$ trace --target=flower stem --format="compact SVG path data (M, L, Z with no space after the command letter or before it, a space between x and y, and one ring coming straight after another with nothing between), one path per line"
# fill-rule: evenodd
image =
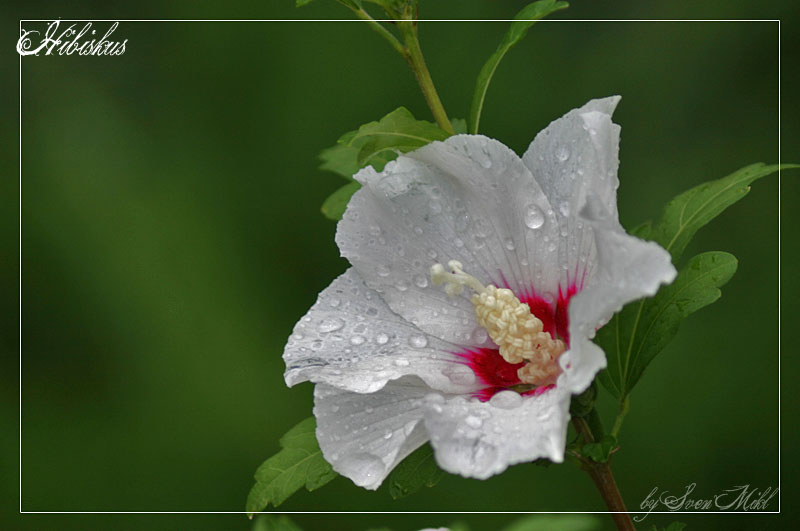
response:
M418 81L420 87L428 105L439 127L450 135L455 134L454 130L445 111L423 57L418 38L416 20L407 19L397 22L405 42L405 56Z
M357 9L351 7L352 11L361 19L367 22L369 26L388 42L396 51L405 57L406 55L406 51L402 43L389 31L381 24L372 18L363 8Z
M617 529L621 531L636 531L615 480L608 462L600 463L587 458L582 459L583 468L590 476L611 513ZM583 417L574 417L572 421L577 433L583 436L584 443L590 443L595 442L595 437L588 422Z
M629 410L630 404L629 396L626 395L624 399L620 403L618 411L611 433L616 439L622 426L624 419L627 414Z

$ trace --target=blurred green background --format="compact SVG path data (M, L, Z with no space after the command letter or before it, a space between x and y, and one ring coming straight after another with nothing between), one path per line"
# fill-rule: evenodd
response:
M431 119L411 73L398 55L362 24L340 22L232 23L123 22L113 37L129 39L123 57L31 57L22 59L22 509L28 511L241 511L257 465L278 450L278 437L311 412L311 385L285 388L281 352L291 328L329 282L347 267L332 239L336 226L318 213L322 201L344 181L318 170L316 154L343 134L404 104L419 118ZM627 227L657 215L666 201L687 188L756 161L775 162L778 157L777 23L654 23L576 22L539 24L502 62L487 97L481 131L522 153L537 132L554 119L591 98L622 94L615 121L622 125L619 209ZM685 255L723 249L739 257L739 270L718 303L691 318L636 388L614 469L629 508L635 509L653 487L677 491L694 482L701 498L744 483L761 488L778 485L778 397L790 415L799 403L793 390L800 342L794 334L798 305L797 177L786 171L780 189L776 175L755 184L751 194L701 232ZM367 493L341 477L314 494L300 492L279 508L286 511L579 511L605 508L587 476L571 465L541 467L521 465L483 483L447 475L437 488L394 502L385 488ZM3 499L17 497L17 178L17 103L9 86L3 110L3 151L11 168L3 182L7 252L2 263L7 306L2 345L11 362L3 372ZM60 2L1 8L12 36L19 18L348 18L350 12L328 0L298 10L288 1L224 5L90 3L66 10ZM507 23L421 23L421 45L449 115L466 117L477 71L502 37ZM27 516L0 523L3 528L249 529L245 516ZM713 1L688 12L656 3L578 1L552 18L779 17L778 2L737 7ZM294 516L309 529L421 528L464 519L476 529L495 529L512 516L398 515ZM799 162L798 134L796 33L784 34L782 160ZM780 523L770 516L650 516L648 523L689 522L693 529L788 529L800 514L786 505ZM432 18L510 18L526 2L422 1L421 16ZM783 419L784 500L790 498L800 435ZM778 388L778 246L782 251L783 393ZM17 57L4 64L5 80L16 82ZM782 193L782 241L778 237L778 192ZM614 405L602 403L608 418Z

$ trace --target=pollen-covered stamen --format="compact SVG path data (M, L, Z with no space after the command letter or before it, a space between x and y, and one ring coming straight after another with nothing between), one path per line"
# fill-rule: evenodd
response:
M522 382L535 385L548 385L554 382L561 370L557 361L566 348L562 340L553 338L549 333L544 331L542 321L533 315L528 304L523 304L510 289L498 288L493 285L484 286L474 277L464 272L460 262L452 260L448 263L451 273L447 272L441 264L435 264L431 269L432 280L435 285L446 283L445 290L448 295L454 296L462 293L464 286L468 286L476 292L471 298L475 311L478 323L486 329L490 337L499 347L499 354L509 363L515 364L527 361L526 365L518 370L518 376Z

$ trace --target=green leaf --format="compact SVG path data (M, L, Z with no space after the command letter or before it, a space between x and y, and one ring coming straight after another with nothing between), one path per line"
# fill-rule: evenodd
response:
M314 0L296 0L296 7L302 7L312 2Z
M467 134L468 129L467 128L467 121L462 118L452 118L450 121L456 135L457 134Z
M395 500L409 495L419 490L423 487L434 487L445 474L436 464L431 446L426 444L415 451L400 463L392 472L389 478L390 494Z
M595 340L607 353L608 368L600 374L601 383L616 397L623 399L638 381L646 367L677 333L681 321L689 315L719 299L721 295L720 289L733 275L737 268L737 260L732 254L717 251L703 253L693 257L680 272L672 284L661 288L656 296L629 304L613 317L609 323L599 330Z
M602 529L601 523L596 517L588 515L532 515L517 520L510 525L505 527L503 531L594 531Z
M312 491L326 484L337 475L323 457L315 436L315 419L311 417L299 423L285 434L280 441L282 450L265 461L256 471L255 478L256 482L249 494L246 505L246 512L252 517L253 513L261 511L271 502L276 507L304 485L308 491Z
M255 520L251 531L303 531L301 528L285 515L273 515L261 514Z
M346 133L339 139L339 143L347 146L359 148L357 159L357 164L361 167L372 164L375 159L380 160L390 155L394 158L396 152L408 152L423 146L433 141L445 139L450 135L434 124L423 120L416 120L406 108L400 107L377 121L364 124L355 132Z
M469 117L470 132L475 135L478 131L480 118L488 86L500 62L507 52L522 39L533 24L540 19L558 10L566 8L570 5L565 1L547 0L539 0L523 8L515 17L502 41L496 50L489 58L482 68L477 79Z
M617 439L611 435L604 435L600 441L586 444L581 448L581 454L587 457L598 463L607 462L612 452L617 445Z
M358 182L354 181L345 185L338 189L325 200L321 208L322 213L328 218L332 220L337 221L341 219L346 209L348 203L351 197L361 186Z
M781 165L766 165L762 163L756 163L743 168L723 178L701 184L681 194L668 203L659 222L653 226L650 237L671 253L674 263L678 260L697 230L712 220L728 207L749 193L751 183L780 169L798 168L800 165L785 164Z

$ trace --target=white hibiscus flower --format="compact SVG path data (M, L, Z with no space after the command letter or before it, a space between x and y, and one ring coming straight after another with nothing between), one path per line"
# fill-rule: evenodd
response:
M441 469L468 477L487 478L517 463L543 458L563 461L571 395L583 392L606 363L603 351L590 341L596 330L627 302L656 292L660 284L671 282L676 274L668 253L658 245L627 235L619 223L616 203L619 127L610 120L619 97L593 100L556 120L537 136L521 159L502 143L479 135L457 135L401 156L379 173L368 167L354 177L361 183L337 229L336 242L352 267L321 293L316 303L297 324L284 352L287 385L308 381L315 383L315 412L319 445L334 469L364 488L376 489L396 464L429 440Z

